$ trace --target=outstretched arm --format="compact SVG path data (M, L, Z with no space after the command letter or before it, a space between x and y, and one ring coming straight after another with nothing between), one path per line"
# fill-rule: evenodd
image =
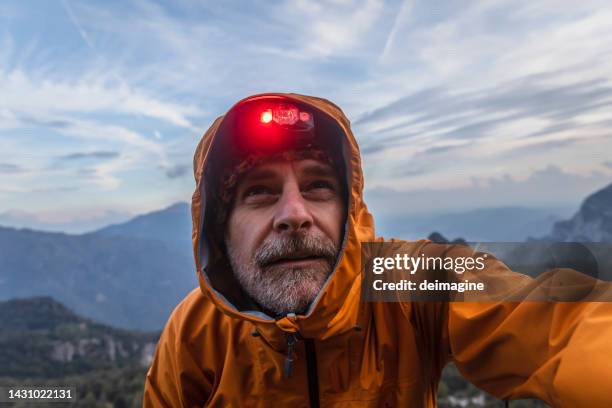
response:
M450 355L462 374L474 384L503 399L536 397L556 407L607 407L612 401L610 391L612 387L612 302L568 302L562 303L525 301L518 303L450 303L448 310L448 335Z
M505 264L492 257L487 260L485 270L478 272L479 276L465 274L461 277L482 281L492 286L491 296L474 296L477 301L431 302L413 302L410 308L412 325L427 339L442 338L441 342L424 341L423 348L433 358L440 356L437 366L443 366L445 361L453 361L464 376L477 386L501 399L538 398L555 407L612 407L612 285L570 269L555 269L532 279L522 274L511 271ZM471 249L464 246L427 244L419 248L418 254L454 256L465 256ZM590 301L549 301L552 297L566 300L586 298ZM439 334L432 337L432 330Z

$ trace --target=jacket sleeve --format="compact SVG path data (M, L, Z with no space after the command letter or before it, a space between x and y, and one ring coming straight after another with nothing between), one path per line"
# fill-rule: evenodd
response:
M502 399L511 399L533 397L540 399L555 407L608 407L612 402L610 391L612 384L612 302L586 302L562 303L525 301L517 303L449 303L448 314L448 335L450 354L457 367L466 378L479 387Z
M520 301L491 301L484 302L450 302L446 304L444 344L450 357L464 376L479 387L502 399L538 398L555 407L612 407L612 302L602 301L561 302L524 300ZM571 270L552 271L549 275L533 279L511 271L500 261L493 259L487 266L488 270L503 275L514 274L527 294L550 289L550 281L572 279L579 283L590 278ZM602 299L610 299L610 284L598 281Z
M144 408L151 408L166 407L170 408L187 407L200 407L205 405L211 392L211 382L201 369L187 344L181 340L178 328L178 319L176 309L171 316L159 339L152 364L146 376L143 403Z

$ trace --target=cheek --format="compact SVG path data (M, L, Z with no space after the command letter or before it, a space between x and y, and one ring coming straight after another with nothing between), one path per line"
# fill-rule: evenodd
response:
M238 210L232 213L228 221L228 236L229 242L235 254L239 255L242 260L247 259L251 257L256 248L260 233L259 225L257 222L257 218L247 212Z
M318 218L324 231L334 242L338 247L342 240L342 232L345 219L344 213L345 211L342 202L338 201L339 202L330 203L318 209Z

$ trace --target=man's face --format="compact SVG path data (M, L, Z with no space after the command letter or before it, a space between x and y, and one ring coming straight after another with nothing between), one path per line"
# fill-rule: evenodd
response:
M278 160L256 166L242 177L237 186L234 202L229 216L226 233L226 244L233 271L244 289L263 308L275 314L304 313L309 305L317 295L333 269L341 242L344 220L344 203L340 182L331 165L312 159L291 161Z

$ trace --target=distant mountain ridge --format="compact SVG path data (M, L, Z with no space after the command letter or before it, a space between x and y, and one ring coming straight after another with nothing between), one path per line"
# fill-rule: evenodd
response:
M566 242L612 242L612 183L606 187L592 194L585 199L577 213L569 220L557 222L553 227L552 232L546 239L551 241Z
M189 291L198 286L192 251L190 206L186 203L178 203L165 209L142 215L121 224L111 225L91 233L76 235L0 227L0 300L18 297L51 296L81 315L118 327L153 330L162 328L171 311ZM375 214L377 231L385 236L409 239L426 237L434 230L446 236L462 237L468 241L523 241L527 238L526 231L534 231L529 235L544 237L548 240L580 240L612 242L612 199L612 184L588 197L578 212L571 220L559 222L551 213L544 210L517 208L484 209L455 214L445 214L431 218L410 218L392 219ZM412 237L406 231L420 230Z
M119 327L156 330L163 326L171 311L186 294L198 284L191 252L179 249L154 236L149 239L118 235L96 234L70 235L0 227L0 300L18 297L51 296L60 301L79 314Z
M190 208L189 204L182 202L178 202L164 209L137 216L130 220L124 223L111 225L100 229L93 233L100 236L123 236L144 239L154 239L159 240L170 246L175 248L181 251L192 252L192 244L191 235L192 225Z

